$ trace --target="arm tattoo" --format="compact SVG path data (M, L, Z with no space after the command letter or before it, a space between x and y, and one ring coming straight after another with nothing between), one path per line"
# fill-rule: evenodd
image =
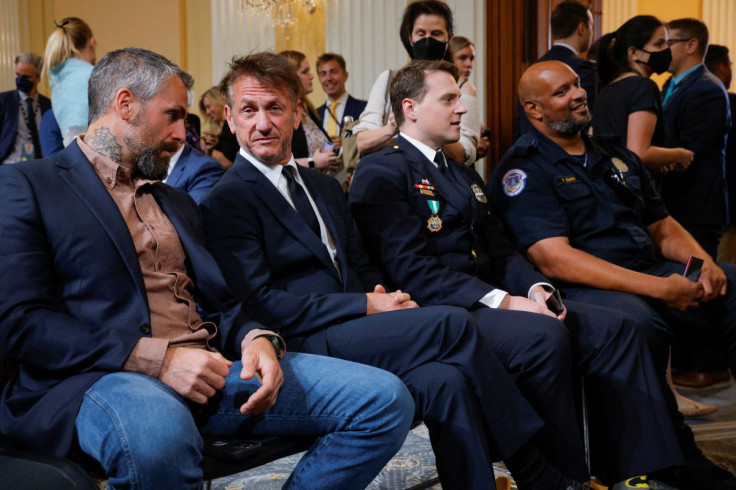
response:
M94 130L94 135L85 141L89 147L98 153L109 158L117 163L122 163L122 146L117 142L116 138L107 127L101 127Z

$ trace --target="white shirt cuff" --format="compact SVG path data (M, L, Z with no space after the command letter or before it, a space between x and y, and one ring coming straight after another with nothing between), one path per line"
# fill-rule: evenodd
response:
M529 288L527 296L528 299L532 299L531 297L531 293L533 289L537 286L542 286L546 291L550 292L554 290L555 288L552 284L544 282L539 282L534 284Z
M508 294L507 292L500 289L494 289L481 298L479 302L490 308L498 308L503 300Z

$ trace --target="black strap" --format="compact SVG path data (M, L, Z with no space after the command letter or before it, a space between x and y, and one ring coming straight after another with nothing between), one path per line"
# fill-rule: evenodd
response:
M33 100L30 96L26 99L27 119L27 123L28 127L34 147L34 156L38 159L42 158L42 154L38 129L36 122L35 114L33 106Z
M286 179L291 197L297 212L304 221L317 236L321 236L319 223L317 217L306 193L301 185L297 182L293 172L296 170L290 166L286 165L282 167L282 174Z

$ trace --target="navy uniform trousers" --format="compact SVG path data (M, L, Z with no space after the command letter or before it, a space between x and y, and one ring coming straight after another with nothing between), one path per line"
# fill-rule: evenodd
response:
M450 161L450 175L441 172L410 143L400 137L395 146L363 158L350 190L351 209L372 262L378 265L391 287L409 291L421 305L446 304L467 308L478 322L481 333L546 424L534 440L551 462L566 475L583 481L586 472L573 392L579 378L571 373L573 368L585 377L590 413L593 472L611 482L683 463L670 419L661 416L667 408L656 370L644 340L626 313L567 300L568 314L564 324L551 317L530 313L478 307L477 301L497 284L512 294L526 296L530 285L547 280L512 248L499 221L480 192L484 184L476 172ZM433 211L426 199L438 201L442 227L439 233L425 229ZM419 190L431 190L431 197Z

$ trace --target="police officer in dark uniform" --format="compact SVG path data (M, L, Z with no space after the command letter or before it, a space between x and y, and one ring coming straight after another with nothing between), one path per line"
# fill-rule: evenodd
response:
M678 334L707 332L720 336L728 347L731 371L736 373L736 296L733 292L736 266L716 265L692 237L670 216L653 186L648 173L635 155L614 142L590 139L582 130L590 120L584 92L575 73L561 62L548 62L532 65L521 78L519 94L526 113L534 129L519 139L504 157L489 182L489 190L495 209L501 214L518 245L544 274L563 285L568 298L619 309L632 315L648 342L659 371L664 375L671 328ZM736 488L734 477L709 462L696 448L691 433L683 423L669 390L664 390L688 465L676 475L664 475L681 488ZM693 281L681 275L690 256L701 258L703 263L699 280Z
M571 363L586 375L591 408L593 471L611 483L683 462L670 421L658 416L666 410L651 356L627 317L616 310L569 302L565 311L555 314L545 305L554 288L513 247L505 237L502 223L492 213L477 172L445 158L437 149L459 137L459 119L465 110L459 100L459 92L452 78L453 69L439 64L414 64L400 70L392 83L390 96L400 133L395 146L362 158L350 192L351 209L372 260L393 288L407 290L422 306L444 304L467 308L479 322L481 334L486 338L548 426L536 441L547 457L567 475L582 480L586 473L571 385Z

